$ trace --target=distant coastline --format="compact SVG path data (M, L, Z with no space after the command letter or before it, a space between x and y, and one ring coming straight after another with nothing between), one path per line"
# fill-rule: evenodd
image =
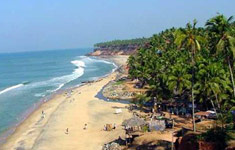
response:
M150 38L136 38L138 39L124 40L116 40L105 42L98 43L93 46L95 47L93 51L87 55L92 56L106 56L127 55L131 55L135 54L137 50L141 47L146 45L149 42Z

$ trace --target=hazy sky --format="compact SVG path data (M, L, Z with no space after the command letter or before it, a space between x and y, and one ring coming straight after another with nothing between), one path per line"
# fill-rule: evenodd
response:
M222 13L227 16L235 15L235 0L0 0L0 52L28 51L71 48L88 47L92 47L94 43L104 41L118 39L126 39L140 37L148 37L166 28L183 26L189 21L191 21L195 18L199 21L199 25L203 25L207 19L213 16L218 12Z

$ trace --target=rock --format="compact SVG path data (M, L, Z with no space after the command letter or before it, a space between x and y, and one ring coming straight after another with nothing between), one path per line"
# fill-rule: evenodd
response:
M134 94L133 93L133 92L126 91L125 89L125 85L118 85L114 84L117 82L114 82L109 84L104 88L103 93L103 94L106 98L115 99L122 99L126 100L128 99L132 99Z
M103 150L121 150L121 148L119 144L114 142L107 144L105 144L102 149Z

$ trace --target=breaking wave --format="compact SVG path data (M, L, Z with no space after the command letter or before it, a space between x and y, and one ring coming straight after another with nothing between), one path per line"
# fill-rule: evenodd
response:
M38 82L35 83L30 86L35 87L40 87L49 85L50 86L55 86L56 88L52 90L47 90L46 93L38 93L34 95L37 97L39 97L41 95L46 95L46 94L54 92L59 90L60 89L66 84L80 77L84 74L85 63L82 61L78 60L74 60L70 62L72 63L72 64L76 66L76 67L72 73L72 74L67 75L59 77L56 77L46 81Z
M1 91L0 90L0 94L2 94L17 88L19 88L25 85L23 84L19 84L12 86L5 89Z
M111 71L114 71L117 67L115 63L111 62L105 60L95 59L91 57L84 56L80 56L76 59L71 61L70 63L74 65L75 67L72 73L67 75L51 78L52 79L37 82L31 83L29 85L29 82L15 85L7 88L1 91L0 90L0 95L7 92L17 88L23 87L22 91L23 90L30 90L34 89L47 87L51 87L51 88L41 93L42 92L36 93L33 95L36 97L43 97L51 93L55 92L59 90L68 83L82 76L84 73L86 67L87 65L89 69L94 69L89 67L90 64L99 63L103 63L110 64L114 66L114 69ZM95 77L92 79L96 79L99 77Z

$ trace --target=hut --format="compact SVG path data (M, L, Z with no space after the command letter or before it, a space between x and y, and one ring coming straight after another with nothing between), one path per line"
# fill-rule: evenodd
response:
M123 121L122 125L125 126L127 130L136 131L136 130L140 130L142 126L146 125L147 123L148 122L144 121L145 120L140 118L136 116L134 117Z
M165 120L153 120L149 122L149 125L150 131L155 131L153 130L157 131L161 131L165 130L166 127Z

